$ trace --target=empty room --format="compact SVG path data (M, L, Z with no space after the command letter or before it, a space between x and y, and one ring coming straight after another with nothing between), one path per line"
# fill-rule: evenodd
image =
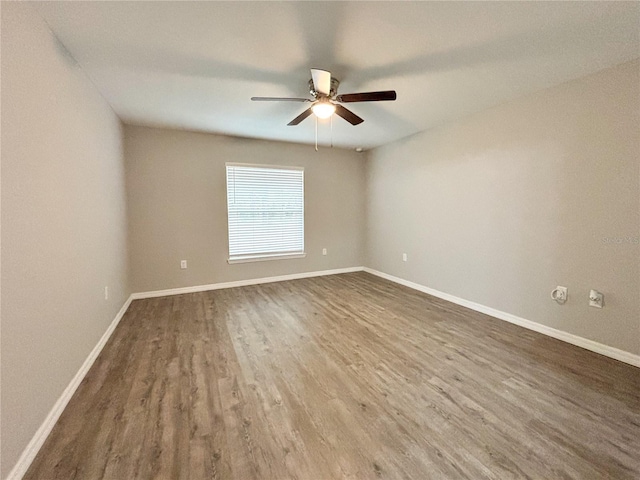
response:
M375 2L1 1L1 189L0 480L76 480L591 479L640 479L640 2Z

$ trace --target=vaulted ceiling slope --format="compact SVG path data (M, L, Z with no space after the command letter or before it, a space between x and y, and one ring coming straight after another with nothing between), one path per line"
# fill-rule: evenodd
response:
M80 2L39 2L34 5L62 43L125 122L312 144L316 127L312 119L290 128L287 123L309 105L290 103L251 103L250 96L308 96L309 68L329 69L341 82L339 93L396 89L398 101L352 104L348 106L366 122L354 127L335 115L332 126L323 120L318 127L319 143L328 144L332 130L334 145L346 147L375 147L543 88L640 57L640 3L636 2L141 2Z

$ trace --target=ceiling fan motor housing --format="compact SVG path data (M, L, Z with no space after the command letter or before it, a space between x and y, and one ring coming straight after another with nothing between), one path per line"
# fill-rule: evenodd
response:
M338 89L340 81L332 77L331 80L329 98L334 98L337 94ZM308 84L309 86L310 93L314 98L318 98L325 97L324 95L316 91L314 84L313 79L310 79Z

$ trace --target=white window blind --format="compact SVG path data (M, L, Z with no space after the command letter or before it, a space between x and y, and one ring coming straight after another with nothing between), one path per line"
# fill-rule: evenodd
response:
M303 168L287 167L274 167L226 164L229 248L229 261L237 261L299 255L304 254L304 172Z

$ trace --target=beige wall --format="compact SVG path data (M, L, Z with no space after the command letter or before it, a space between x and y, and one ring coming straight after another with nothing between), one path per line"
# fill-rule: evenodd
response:
M359 266L363 265L364 207L364 156L348 150L321 148L317 153L312 146L254 140L191 132L140 127L125 126L125 149L130 235L130 256L132 287L137 292L231 281L313 271ZM225 162L301 166L305 168L305 242L306 258L268 261L228 265ZM181 259L188 260L188 270L180 270ZM322 248L328 248L328 256L321 256Z
M635 61L550 89L372 151L367 162L368 178L368 266L373 268L481 304L636 354L640 353L639 217L640 139L640 87L639 62ZM548 297L556 284L569 287L569 301L560 307ZM604 293L606 306L601 310L588 307L588 294L591 287ZM630 237L634 243L606 244L602 239ZM401 253L408 252L408 262L402 262Z
M1 193L2 211L1 266L2 302L1 368L2 478L6 477L25 447L128 297L127 272L125 195L120 122L91 84L55 40L29 4L2 2L1 123ZM104 299L104 286L110 286L110 300Z

